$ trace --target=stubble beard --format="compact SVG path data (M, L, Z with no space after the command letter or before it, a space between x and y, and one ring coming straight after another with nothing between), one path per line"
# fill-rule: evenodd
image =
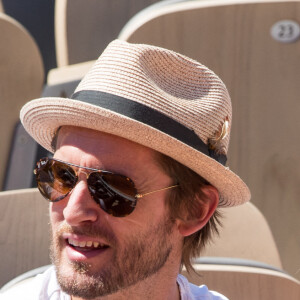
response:
M62 261L61 257L62 243L60 236L62 232L74 232L69 226L65 225L60 228L56 233L52 234L52 240L50 250L52 263L55 264L57 279L62 290L68 294L85 299L92 299L112 294L127 288L141 281L158 272L165 264L172 250L172 246L170 238L174 222L162 220L161 222L152 227L146 232L127 239L126 245L119 247L114 237L107 232L103 231L103 228L86 228L81 230L81 234L89 234L89 236L103 236L113 243L113 249L108 249L114 253L111 258L103 268L92 273L90 270L91 266L85 263L73 261ZM64 264L68 264L74 272L69 272L64 269Z

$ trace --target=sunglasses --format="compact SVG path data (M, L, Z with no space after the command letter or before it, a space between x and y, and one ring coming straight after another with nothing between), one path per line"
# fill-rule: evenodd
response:
M34 170L39 191L44 197L51 202L56 202L65 198L74 188L78 181L78 172L80 168L86 171L80 171L86 174L88 189L95 202L107 213L116 217L124 217L132 213L136 206L137 200L147 195L157 192L170 189L179 186L175 185L141 194L138 193L133 181L129 178L125 176L107 171L92 168L84 167L52 158L41 158Z

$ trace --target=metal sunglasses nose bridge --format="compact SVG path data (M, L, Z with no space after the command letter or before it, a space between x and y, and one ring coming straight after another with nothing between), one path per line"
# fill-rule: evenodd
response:
M86 167L76 166L73 165L72 168L76 175L77 179L75 183L73 189L81 179L80 180L80 175L83 174L85 175L86 179L86 183L89 188L90 188L90 185L88 180L91 174L92 174L96 173L100 175L99 178L101 181L103 183L101 179L101 175L102 171ZM73 168L76 167L77 169L77 170Z
M90 175L94 173L99 173L100 175L101 171L97 171L88 169L86 171L85 167L80 167L78 171L74 170L78 178L79 178L80 174L83 174L81 173L85 174L86 178L87 179L88 179Z

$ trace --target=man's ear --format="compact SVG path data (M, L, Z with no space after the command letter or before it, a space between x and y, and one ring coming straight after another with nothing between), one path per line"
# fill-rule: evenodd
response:
M183 236L188 236L198 231L204 227L217 208L219 201L219 195L218 190L214 187L210 185L205 185L207 186L202 187L202 190L206 196L205 202L198 198L198 207L199 205L198 215L196 211L193 217L189 216L184 219L177 219L177 226L179 233Z

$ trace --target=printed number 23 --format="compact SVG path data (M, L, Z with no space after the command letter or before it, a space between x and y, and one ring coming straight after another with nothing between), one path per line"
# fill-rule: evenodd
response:
M288 24L284 25L283 24L279 26L278 36L281 38L284 38L293 37L294 31L294 30L293 26Z

